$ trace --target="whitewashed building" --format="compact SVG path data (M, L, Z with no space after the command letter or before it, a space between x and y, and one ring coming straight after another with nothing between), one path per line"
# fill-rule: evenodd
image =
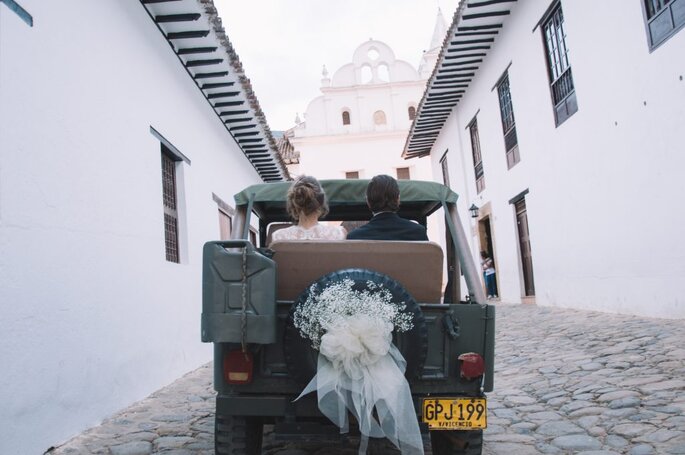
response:
M685 4L682 0L638 1L609 0L591 3L563 0L488 2L463 0L457 10L405 144L404 158L430 155L436 180L446 179L461 196L459 208L466 217L471 206L480 210L471 225L473 255L477 260L482 249L495 259L500 298L509 302L534 301L539 304L670 318L685 318L685 247L681 232L685 219L684 141L682 130L685 120Z
M0 334L0 454L39 454L211 359L211 346L200 342L202 243L229 235L233 195L248 184L289 178L255 96L210 0L150 1L74 1L0 0L0 319L3 325Z
M396 58L391 48L382 41L370 40L358 46L352 55L352 61L342 66L330 77L324 66L320 89L322 94L310 102L304 115L304 121L296 121L296 126L289 130L287 136L295 151L299 153L299 163L294 163L290 168L293 173L303 173L322 178L370 178L377 174L388 174L398 178L431 179L431 169L429 160L403 160L400 154L430 71L437 59L446 28L444 19L439 11L432 40L428 49L421 57L420 67L418 71L410 63Z

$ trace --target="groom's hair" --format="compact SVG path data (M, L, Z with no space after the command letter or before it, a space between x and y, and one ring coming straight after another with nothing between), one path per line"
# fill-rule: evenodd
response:
M400 193L397 181L392 177L388 175L377 175L372 178L367 187L366 193L367 203L372 212L377 213L387 211L396 212L399 208L399 197Z

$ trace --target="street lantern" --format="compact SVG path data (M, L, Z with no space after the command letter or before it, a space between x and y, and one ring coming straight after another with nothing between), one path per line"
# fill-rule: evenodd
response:
M472 204L469 209L472 218L478 218L479 214L479 208L474 204Z

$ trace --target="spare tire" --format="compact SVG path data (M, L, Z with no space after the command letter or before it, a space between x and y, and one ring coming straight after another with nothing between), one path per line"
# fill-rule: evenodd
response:
M301 336L299 331L294 325L294 313L297 307L305 302L309 296L311 286L316 284L316 288L321 289L333 283L348 279L354 282L353 289L360 291L368 289L369 281L388 290L392 297L391 302L398 304L404 303L406 307L405 312L413 314L413 328L405 333L393 332L393 342L402 354L407 363L405 376L409 381L418 377L422 372L427 352L427 331L425 319L419 306L413 297L406 291L402 285L389 276L367 269L344 269L323 276L307 287L294 302L290 310L284 334L284 353L289 373L293 379L302 385L307 384L317 372L318 351L313 348L310 340Z

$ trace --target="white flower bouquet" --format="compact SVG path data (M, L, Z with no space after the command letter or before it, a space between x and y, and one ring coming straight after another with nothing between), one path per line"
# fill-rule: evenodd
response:
M300 335L312 341L312 347L319 350L323 336L327 332L365 316L366 323L384 327L389 324L389 331L405 332L413 329L413 314L403 311L407 309L404 302L393 303L390 291L382 286L371 281L367 281L367 289L357 291L353 289L354 281L350 279L344 279L327 286L319 292L316 284L311 287L306 301L295 309L293 317L295 327L299 329Z
M293 323L303 337L309 339L313 347L319 351L317 373L297 399L316 390L319 410L344 432L348 431L347 410L354 415L362 435L359 454L365 453L369 437L387 437L406 455L423 454L422 441L409 386L404 376L406 362L400 352L392 343L392 331L405 332L413 329L413 314L407 311L405 302L392 302L392 294L387 288L368 280L361 289L354 289L355 281L348 277L324 286L311 285L306 300L294 308Z

